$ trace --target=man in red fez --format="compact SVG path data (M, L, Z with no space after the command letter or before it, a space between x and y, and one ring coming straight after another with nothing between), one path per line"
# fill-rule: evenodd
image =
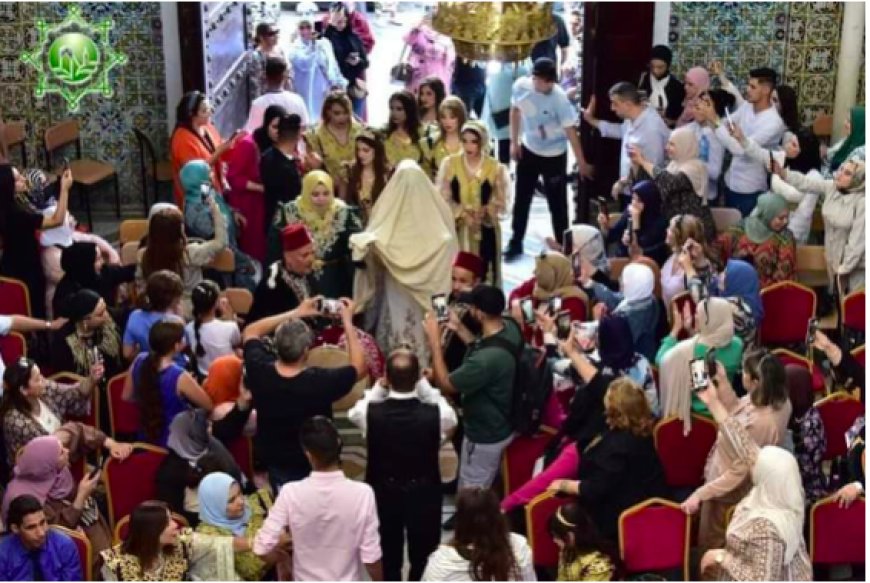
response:
M464 358L468 343L474 340L481 330L479 324L470 316L465 296L469 294L473 288L481 282L486 268L484 262L479 256L466 252L458 252L453 264L451 279L451 292L449 300L450 309L450 319L444 326L442 338L445 360L450 371L458 367Z
M316 258L313 239L304 224L294 223L281 230L281 239L284 258L271 264L266 271L255 292L253 304L247 320L253 322L262 318L286 312L296 308L304 299L316 296L318 292L313 288L314 280L311 276Z

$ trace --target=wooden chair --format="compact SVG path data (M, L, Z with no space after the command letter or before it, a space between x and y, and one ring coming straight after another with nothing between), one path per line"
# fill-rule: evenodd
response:
M146 233L147 233L149 224L147 219L129 219L121 222L119 230L119 240L122 247L129 242L135 242L138 244Z
M732 208L710 208L717 233L722 233L726 231L730 228L736 225L742 220L742 216L739 210Z
M54 152L71 144L75 144L76 152L76 159L70 161L70 168L72 172L74 183L81 188L80 192L83 197L89 226L93 229L93 224L90 201L90 191L99 184L109 179L113 180L115 197L116 217L121 217L118 173L114 166L109 163L92 159L82 158L82 149L79 122L75 119L70 119L54 125L45 130L44 143L46 163L49 168L57 168L52 163L52 156Z
M138 261L139 241L129 241L122 244L120 258L121 256L121 264L125 266L130 265L135 265Z
M75 545L78 553L81 566L82 576L84 581L93 581L93 551L91 543L87 536L82 531L70 529L56 524L51 526L51 528L69 537Z
M26 121L6 121L4 129L4 136L7 146L10 152L14 147L20 147L21 168L28 168L27 160L26 141Z
M253 304L253 295L248 289L242 288L227 288L223 293L227 298L234 312L239 315L244 316L248 314Z
M172 183L172 171L171 162L164 160L158 160L151 140L140 129L132 128L139 148L139 164L144 212L147 217L149 209L147 182L148 177L152 177L154 200L155 204L159 199L159 183Z
M820 113L813 122L813 133L818 137L820 141L829 142L833 132L833 115Z
M233 252L229 248L225 248L219 252L208 266L210 268L223 273L232 274L235 270L235 264Z
M820 287L828 285L828 280L827 265L823 246L819 245L798 245L796 256L796 278L798 282L809 287Z

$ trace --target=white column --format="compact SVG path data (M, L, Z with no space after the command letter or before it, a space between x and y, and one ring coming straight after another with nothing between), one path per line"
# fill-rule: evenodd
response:
M175 125L175 116L176 106L179 102L183 94L182 85L182 67L178 22L178 7L176 2L161 2L162 41L164 58L164 70L166 93L167 127L167 136L170 135Z
M841 28L840 51L837 66L837 76L834 102L832 143L843 137L843 121L848 118L850 109L855 104L857 97L859 76L862 63L861 55L864 38L865 16L865 6L863 2L853 2L844 2L843 20Z
M670 7L670 2L666 1L655 2L653 34L653 45L668 45L669 31Z

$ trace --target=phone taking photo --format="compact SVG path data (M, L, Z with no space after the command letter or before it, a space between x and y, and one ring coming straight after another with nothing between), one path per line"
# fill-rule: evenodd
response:
M808 348L814 343L815 339L816 332L818 331L818 319L814 318L810 318L808 322L806 341L806 345Z
M710 380L705 359L701 358L697 358L690 361L689 365L692 385L692 390L696 392L706 389L709 384Z
M440 323L448 322L449 318L449 312L446 294L436 294L431 297L431 305L437 321Z
M531 298L526 298L520 301L520 308L523 318L524 323L530 325L534 324L536 320L533 302Z
M555 296L549 299L548 304L548 310L551 316L556 317L562 310L562 298Z
M558 313L556 317L556 336L561 341L567 340L570 336L571 332L571 316L570 312L566 310Z
M730 112L726 107L725 112L726 118L728 126L730 131L734 131L735 125L731 117Z

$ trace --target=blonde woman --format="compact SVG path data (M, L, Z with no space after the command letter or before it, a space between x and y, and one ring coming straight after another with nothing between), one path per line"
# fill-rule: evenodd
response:
M448 156L460 154L462 150L461 131L466 122L467 114L464 103L458 98L454 96L449 96L442 101L437 112L437 131L427 131L420 141L420 146L422 153L422 167L434 181L443 160Z

